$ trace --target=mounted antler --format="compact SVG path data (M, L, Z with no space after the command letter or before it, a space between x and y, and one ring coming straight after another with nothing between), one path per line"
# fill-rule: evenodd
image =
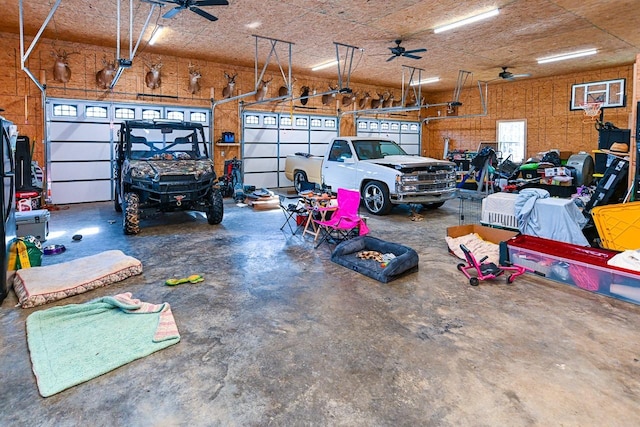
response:
M51 54L55 59L53 70L53 80L59 82L66 83L70 80L71 76L71 70L68 64L68 57L73 54L77 53L79 52L74 52L68 53L63 49L51 50Z
M106 89L110 88L116 73L116 60L111 61L107 60L106 55L102 59L103 68L96 73L96 84L98 88L102 89Z
M365 92L363 98L360 99L358 105L360 109L365 109L367 104L371 98L371 95L368 93L370 92Z
M235 85L235 80L237 76L237 73L230 75L226 72L224 72L224 75L227 80L227 86L223 88L222 94L224 99L225 98L230 98L233 94L234 89Z
M333 93L327 94L322 95L322 104L325 105L329 105L330 102L336 98L336 93L335 91L337 90L338 86L335 87L329 86L329 91L334 91Z
M200 84L201 74L194 64L189 63L189 82L188 89L191 94L194 94L200 91Z
M387 92L386 98L383 100L382 105L383 108L389 108L393 106L394 101L395 97L394 97L393 93L391 93Z
M268 92L269 85L273 79L273 77L272 77L268 80L261 80L261 82L256 93L255 97L256 101L262 101L266 96Z
M303 106L307 104L308 100L309 93L310 91L310 87L308 86L302 86L301 89L300 98L301 96L300 102Z
M279 89L278 93L279 97L286 97L288 94L289 96L289 88L286 86L281 86ZM293 93L293 86L297 80L296 78L293 78L293 80L291 84L291 93Z
M358 93L359 92L355 91L350 94L344 95L341 102L342 106L345 107L352 105L355 101L357 99Z
M153 89L158 89L161 85L161 77L160 70L163 66L162 62L158 62L153 64L149 67L151 69L146 74L145 79L145 83L148 88Z
M381 94L377 92L378 98L379 99L372 99L371 102L371 107L372 109L376 109L381 107L384 100L384 94Z

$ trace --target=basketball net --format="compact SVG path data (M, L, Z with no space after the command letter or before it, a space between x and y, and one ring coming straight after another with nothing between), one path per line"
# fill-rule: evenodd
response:
M594 123L598 121L598 117L600 113L603 102L590 102L579 105L584 110L585 118L583 119L583 123Z

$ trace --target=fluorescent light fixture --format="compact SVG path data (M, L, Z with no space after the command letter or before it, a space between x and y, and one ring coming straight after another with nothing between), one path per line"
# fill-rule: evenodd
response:
M487 12L477 15L468 18L435 28L433 33L439 33L453 29L459 27L473 23L499 15L499 9L494 9Z
M159 38L162 33L164 28L162 25L158 25L153 31L151 35L151 37L148 43L150 45L154 45Z
M416 81L410 83L410 86L419 86L424 84L428 84L437 82L441 79L438 77L430 77L432 78L427 78Z
M565 54L555 55L547 57L537 59L538 64L542 64L552 62L577 58L592 55L597 53L597 49L593 48L594 49L589 49L577 51Z
M337 64L339 62L336 60L332 60L334 61L331 61L314 66L311 69L311 71L316 71L328 68L333 66Z
M246 28L251 29L256 29L258 28L263 24L259 21L253 21L253 22L246 24L245 25Z

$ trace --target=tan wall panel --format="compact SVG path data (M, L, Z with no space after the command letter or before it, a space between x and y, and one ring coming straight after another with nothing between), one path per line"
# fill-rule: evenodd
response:
M450 138L450 149L462 149L475 150L480 141L495 140L496 120L513 119L527 119L527 158L551 148L574 152L585 151L590 152L597 147L598 134L593 123L582 123L585 117L583 111L569 111L572 84L602 80L625 78L627 83L626 87L627 105L621 108L605 109L604 119L621 128L626 128L630 126L633 102L629 101L632 97L634 87L640 84L633 81L633 65L625 66L587 72L574 75L540 79L524 79L512 82L488 85L487 106L487 115L468 118L450 118L430 121L423 128L423 154L434 157L442 156L441 142L445 136ZM480 101L477 88L464 90L471 95L458 112L458 116L480 113ZM447 102L451 100L451 92L443 92L426 95L432 103ZM422 110L422 118L436 115L437 108Z

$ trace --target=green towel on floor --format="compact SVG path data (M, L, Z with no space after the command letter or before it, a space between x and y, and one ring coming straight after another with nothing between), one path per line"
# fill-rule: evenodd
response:
M35 312L26 319L27 338L33 369L41 396L47 397L73 386L89 380L130 362L177 343L180 337L168 303L154 305L133 299L129 292L111 297L100 298L83 304L72 304Z

